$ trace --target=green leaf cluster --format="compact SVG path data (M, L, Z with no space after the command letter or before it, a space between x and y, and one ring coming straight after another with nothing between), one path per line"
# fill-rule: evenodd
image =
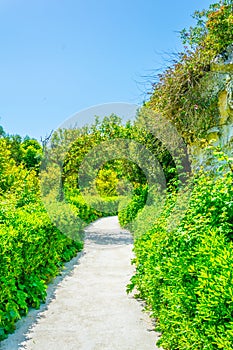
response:
M177 193L169 193L161 215L153 223L153 227L148 230L142 230L150 216L150 211L138 215L137 226L134 226L135 246L135 257L136 272L128 286L128 291L137 288L138 296L146 301L147 306L156 320L157 329L162 334L158 344L165 349L190 349L194 350L211 349L220 349L229 350L233 348L233 209L233 189L232 184L233 178L232 171L228 171L216 173L215 177L210 173L200 170L189 185L192 190L192 194L184 218L176 228L169 230L168 223L177 198Z
M39 158L35 161L35 155L41 154L41 148L36 141L28 138L22 142L18 137L0 137L0 144L0 285L0 341L15 329L15 323L21 316L26 314L30 307L39 307L41 301L45 300L47 283L59 272L64 261L70 260L82 247L83 243L66 236L59 231L52 223L40 199L38 171Z

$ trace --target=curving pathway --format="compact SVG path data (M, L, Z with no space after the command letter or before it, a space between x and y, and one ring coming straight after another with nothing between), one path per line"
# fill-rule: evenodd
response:
M98 220L86 229L86 239L85 248L80 258L76 260L70 272L57 285L54 293L50 292L51 295L46 304L37 316L29 314L17 328L16 332L0 345L0 350L55 350L59 349L64 350L154 350L158 349L155 344L159 335L153 331L153 325L147 313L142 312L142 305L130 295L126 295L126 286L134 271L130 261L133 256L132 249L132 238L129 232L120 228L117 217L110 217Z

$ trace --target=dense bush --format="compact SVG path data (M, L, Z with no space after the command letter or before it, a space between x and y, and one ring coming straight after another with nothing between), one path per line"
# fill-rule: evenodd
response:
M78 210L78 217L82 220L87 224L101 217L106 216L117 215L118 211L119 203L122 198L118 196L112 197L99 197L87 194L84 198L81 194L68 194L67 197L68 201L74 205Z
M233 230L233 189L232 185L233 177L232 172L227 172L223 175L208 174L201 171L195 177L188 209L181 223L170 232L167 228L167 224L171 210L174 206L176 195L169 195L162 214L154 223L152 230L142 232L143 225L146 220L145 214L137 220L138 225L134 228L135 238L135 255L136 273L128 287L128 292L136 286L140 297L144 299L153 315L157 320L157 329L163 333L158 343L165 349L193 349L222 349L229 350L233 348Z
M134 191L132 198L127 205L122 208L119 205L119 211L118 216L120 224L122 227L126 227L130 228L131 224L136 217L138 213L145 205L147 199L148 191L148 186L141 186L137 188ZM123 202L122 206L123 204L124 206L124 200Z
M60 232L52 223L44 207L41 203L39 192L39 180L37 176L39 158L35 157L36 153L32 148L40 150L36 142L27 139L27 144L24 149L26 153L23 152L23 148L19 138L12 138L9 140L14 141L13 145L5 138L0 139L0 280L1 284L0 295L0 340L4 339L8 333L14 331L15 323L22 315L27 313L29 307L39 307L40 302L45 299L46 293L46 283L50 281L59 271L63 262L71 259L81 249L83 244L81 240L73 240ZM16 148L23 153L18 152L18 159L12 158L12 147ZM20 158L20 153L23 157L27 155L27 162Z
M148 308L157 322L157 329L162 333L158 344L165 349L176 350L200 350L205 349L209 350L220 349L229 350L233 348L233 198L233 184L232 158L228 158L217 149L213 153L217 158L212 173L201 170L196 174L189 188L184 188L178 193L173 187L169 188L163 209L158 205L160 215L156 216L156 205L147 206L145 210L139 209L138 201L133 202L119 215L120 223L125 226L137 215L133 225L136 273L128 286L128 292L136 287L139 297L145 300ZM216 125L219 120L219 94L224 88L225 83L217 72L214 63L216 57L223 55L233 40L232 24L233 20L233 0L225 0L210 5L208 10L196 11L194 17L197 21L197 25L181 32L185 45L184 52L179 54L170 67L157 76L150 99L141 109L142 121L146 121L146 110L161 114L166 124L167 120L172 123L187 145L195 143L204 148L208 145L207 130ZM192 193L185 215L178 225L173 225L177 218L174 210L177 201L186 203L188 190ZM149 114L149 124L157 126L153 113ZM221 168L216 170L217 162Z
M60 233L51 222L43 207L35 205L28 205L23 208L12 210L14 208L4 206L0 213L1 224L0 227L0 251L1 255L0 268L1 291L0 292L0 339L3 339L8 332L13 332L15 321L28 311L29 306L35 307L39 307L41 301L45 300L46 292L46 283L50 281L59 271L63 262L71 259L82 246L82 242L75 242Z

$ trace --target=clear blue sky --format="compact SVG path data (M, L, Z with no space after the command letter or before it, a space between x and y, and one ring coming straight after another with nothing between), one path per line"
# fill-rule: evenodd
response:
M0 123L8 133L18 133L23 136L27 135L37 138L43 137L73 114L92 105L111 102L124 102L141 104L146 97L147 86L143 85L149 80L144 76L152 76L164 63L163 52L176 52L181 50L182 45L177 32L193 23L191 16L196 9L206 8L215 1L199 0L194 1L180 0L175 1L169 0L98 0L0 0L0 45L1 49L0 62Z

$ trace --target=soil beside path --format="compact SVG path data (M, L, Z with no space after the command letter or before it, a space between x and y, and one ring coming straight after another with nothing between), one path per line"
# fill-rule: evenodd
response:
M117 217L110 217L98 220L86 229L86 240L84 252L77 261L71 273L60 282L55 291L54 296L43 311L39 313L37 319L26 333L26 340L22 341L23 327L19 327L16 332L1 344L0 350L55 350L59 349L64 350L152 350L158 349L155 344L159 335L153 331L153 325L148 315L142 311L142 305L130 295L126 295L126 287L134 271L133 267L130 262L133 256L132 249L132 238L129 232L120 228Z

